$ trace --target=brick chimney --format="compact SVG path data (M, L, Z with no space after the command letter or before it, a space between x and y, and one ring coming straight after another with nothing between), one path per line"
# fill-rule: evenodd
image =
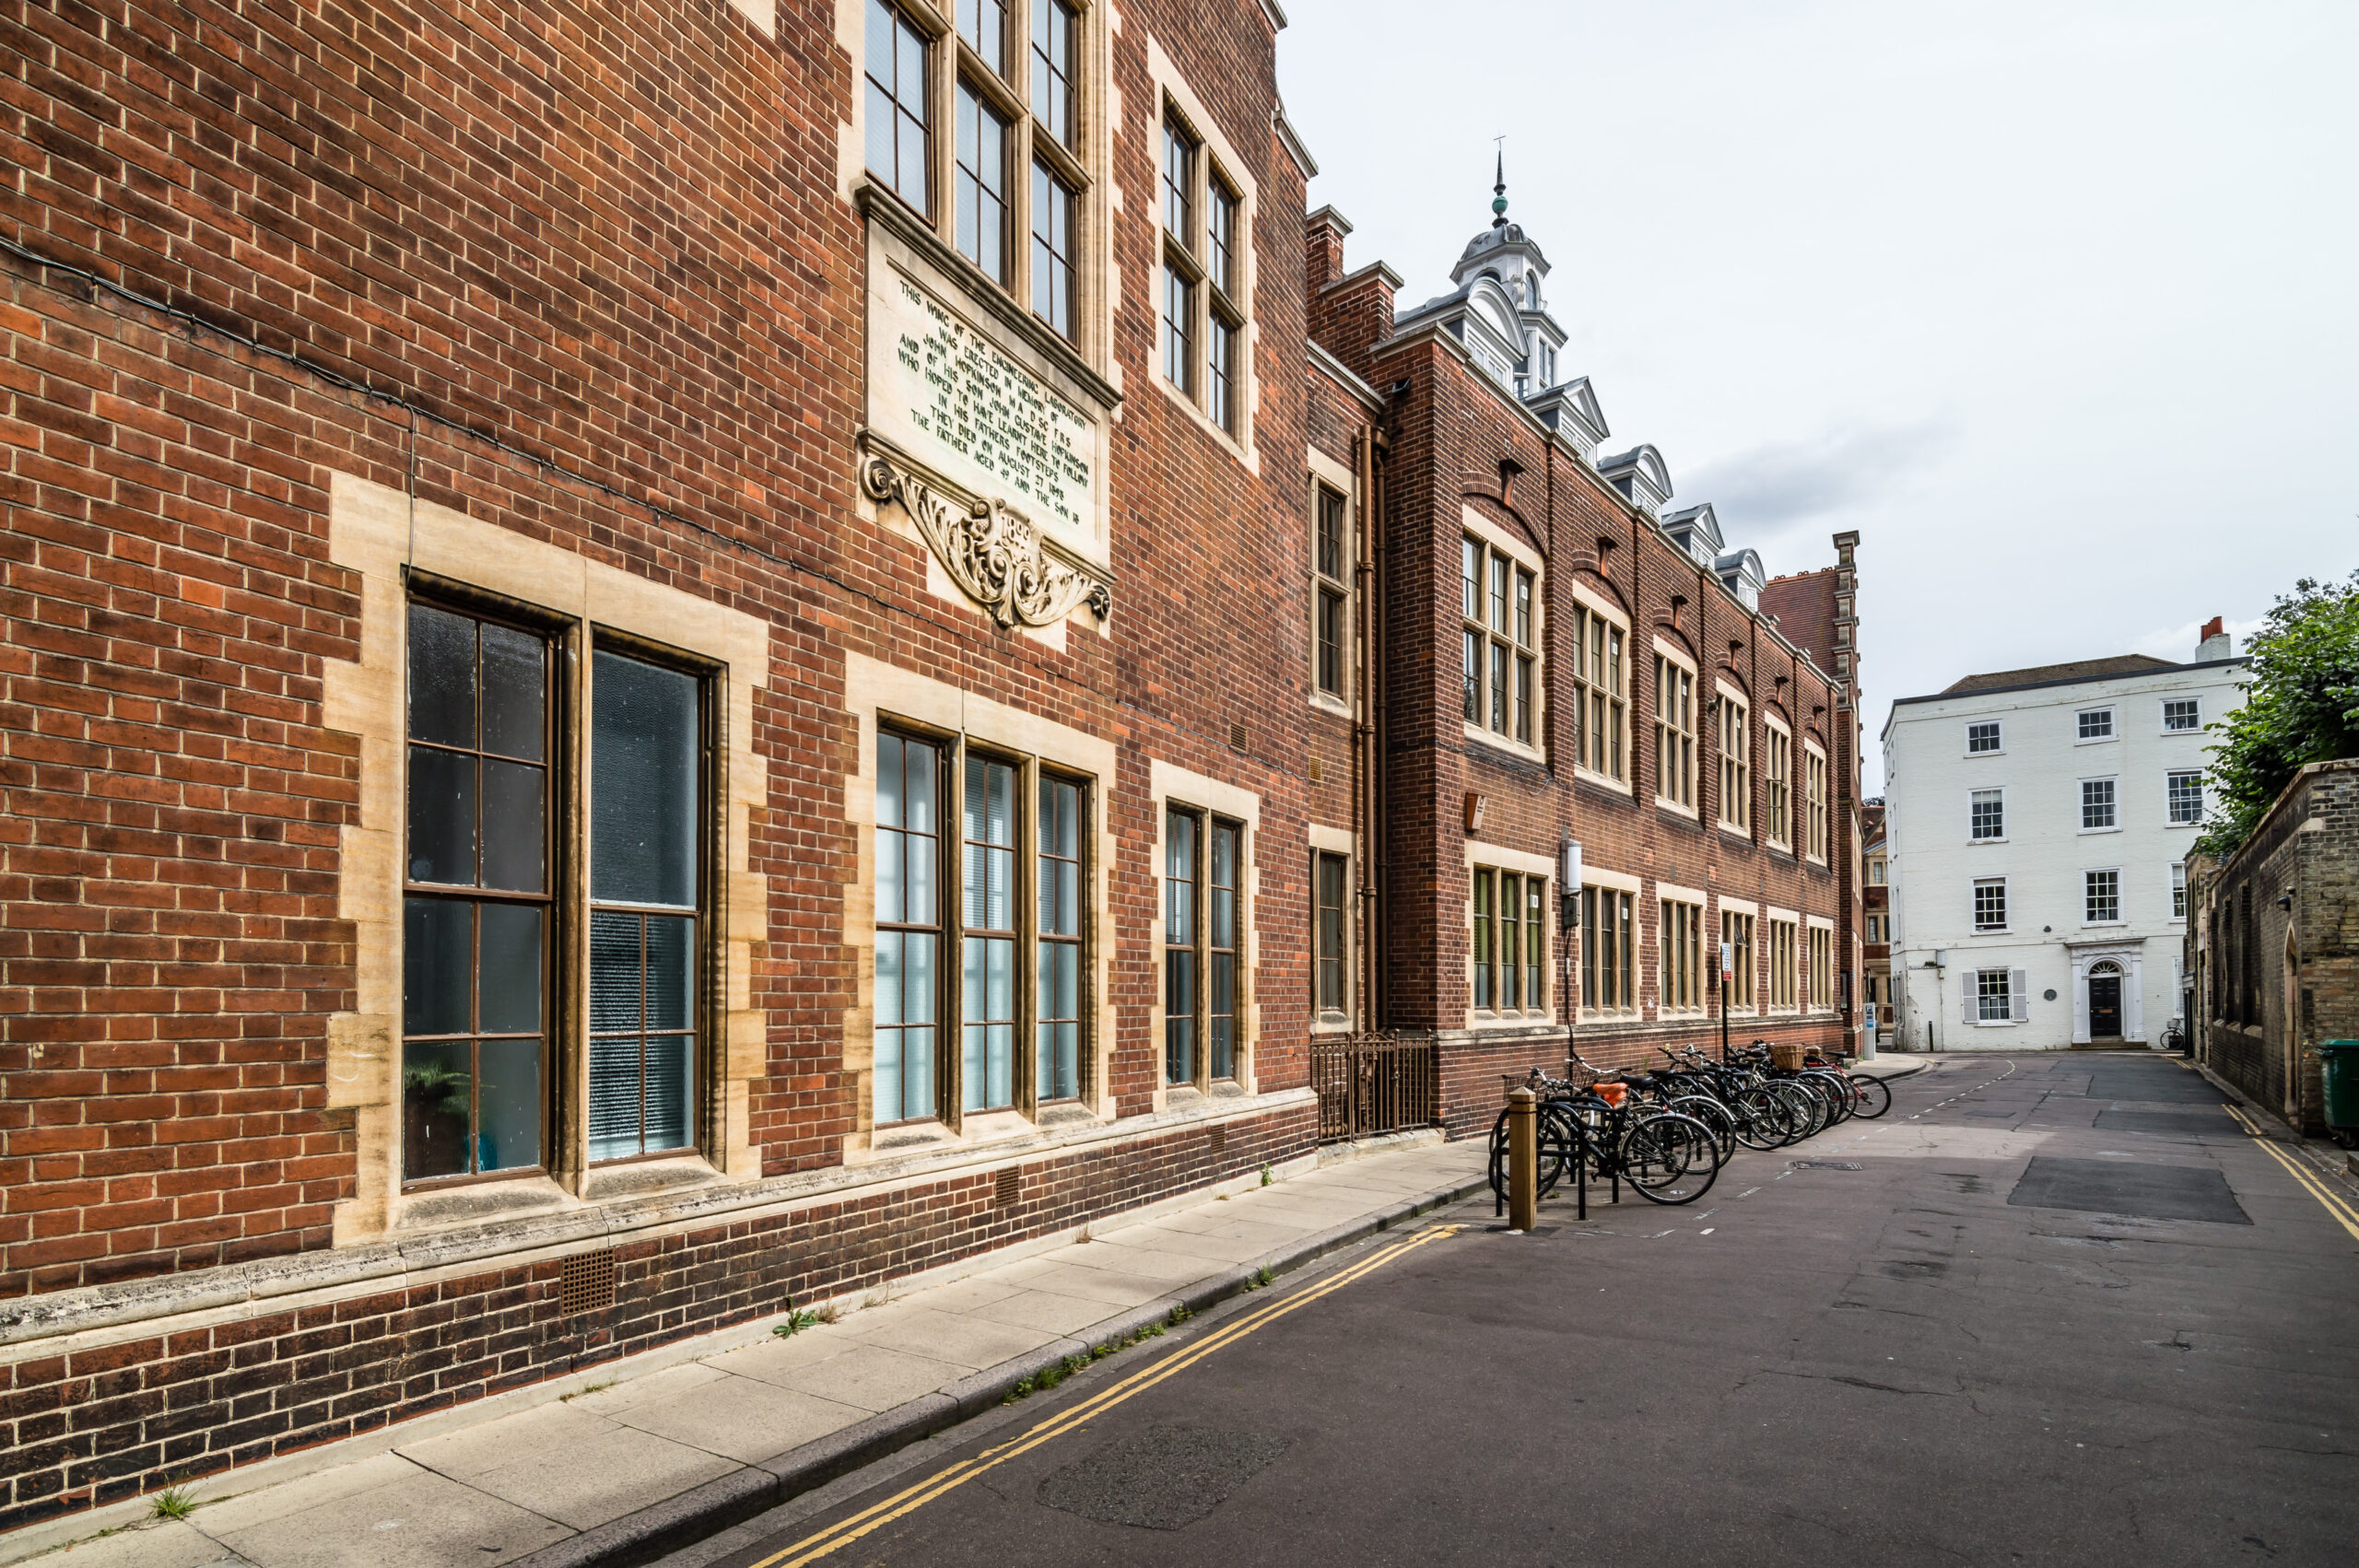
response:
M1344 275L1344 241L1354 226L1331 205L1323 205L1306 217L1306 287L1309 298L1314 301L1324 287Z
M2195 656L2195 662L2203 662L2233 657L2233 638L2224 631L2224 617L2215 615L2202 626Z

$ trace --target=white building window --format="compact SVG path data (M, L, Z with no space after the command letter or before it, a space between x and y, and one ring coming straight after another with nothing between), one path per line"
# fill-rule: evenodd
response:
M2120 923L2120 874L2118 869L2084 871L2084 921L2089 924Z
M2162 702L2162 727L2165 732L2184 732L2200 731L2201 727L2201 698L2172 698Z
M2085 742L2111 740L2115 737L2114 711L2110 707L2080 710L2076 716L2078 742Z
M1978 931L2002 931L2008 927L2007 881L2003 878L1976 880L1973 884L1973 907L1974 929Z
M2009 970L2003 968L1980 969L1977 974L1977 1021L1982 1023L2005 1023L2011 1021L2013 1009Z
M2172 825L2192 825L2200 822L2203 814L2202 775L2197 770L2170 771L2166 779L2166 791L2168 820Z
M2000 720L1973 721L1966 726L1966 750L1969 755L1995 754L2001 752L2003 745L2002 726Z
M2081 827L2083 832L2111 829L2118 826L2116 779L2109 778L2081 780Z
M2185 862L2174 862L2169 869L2172 902L2172 919L2184 921L2187 918L2188 905L2188 889L2187 868Z
M1470 535L1461 538L1461 598L1464 720L1528 746L1537 744L1540 684L1536 574L1505 552ZM1617 632L1614 674L1617 695L1621 688L1620 642ZM1621 745L1617 730L1613 756L1616 777L1620 777Z
M2005 834L2003 790L1994 789L1971 791L1970 800L1970 838L1975 841L2003 840Z

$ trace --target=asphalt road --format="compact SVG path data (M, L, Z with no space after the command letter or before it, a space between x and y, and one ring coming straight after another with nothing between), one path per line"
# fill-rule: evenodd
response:
M2021 1060L1955 1056L1899 1086L1891 1114L1775 1154L1741 1153L1693 1209L1593 1205L1588 1224L1552 1199L1532 1237L1498 1233L1487 1200L1344 1254L811 1497L709 1565L1387 1564L1738 1565L2354 1563L2359 1542L2359 1237L2236 1125L2208 1084L2167 1059L2086 1054Z

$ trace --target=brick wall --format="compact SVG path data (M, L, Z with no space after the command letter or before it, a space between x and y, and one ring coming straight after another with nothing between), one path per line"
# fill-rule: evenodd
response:
M1266 1117L1024 1164L1014 1203L1000 1202L997 1171L954 1175L855 1200L816 1204L768 1219L624 1243L614 1248L614 1304L568 1316L559 1311L560 1261L534 1262L149 1336L134 1328L100 1345L22 1360L0 1370L0 1431L8 1441L0 1529L367 1432L460 1403L576 1372L710 1330L788 1312L790 1305L835 1297L1293 1157L1314 1136L1315 1109L1306 1106Z

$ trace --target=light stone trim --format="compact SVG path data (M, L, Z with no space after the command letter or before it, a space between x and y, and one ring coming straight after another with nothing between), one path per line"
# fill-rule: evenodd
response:
M1147 935L1153 986L1148 1019L1151 1053L1156 1082L1152 1103L1158 1115L1171 1106L1174 1088L1186 1090L1181 1104L1193 1103L1194 1089L1163 1082L1165 1024L1163 970L1166 929L1164 892L1168 808L1175 803L1241 823L1246 829L1238 876L1239 932L1235 1083L1247 1094L1258 1094L1258 1047L1261 1036L1259 992L1259 883L1262 851L1262 797L1256 790L1203 775L1161 759L1149 758L1149 804L1155 826L1149 870L1156 898ZM1200 881L1209 871L1209 835L1200 844Z
M338 1248L404 1233L518 1221L519 1211L567 1209L589 1200L581 1162L588 1052L565 1036L569 1016L582 1016L581 995L560 999L550 1026L555 1071L571 1075L571 1123L548 1129L552 1178L401 1193L399 1079L406 742L406 568L543 608L573 620L575 680L587 683L589 663L579 638L600 625L685 650L718 667L722 821L721 886L707 906L724 935L720 965L725 1023L719 1073L705 1073L706 1091L719 1096L721 1138L691 1179L749 1180L760 1170L748 1123L750 1082L767 1074L766 1018L751 1002L751 943L767 936L767 881L748 869L750 817L767 801L767 766L752 747L754 691L769 681L769 627L758 618L497 525L346 474L331 474L329 557L359 576L362 607L359 662L328 661L323 685L325 726L360 740L359 820L340 830L339 917L356 926L356 1011L328 1018L327 1105L357 1111L357 1194L335 1207L332 1235ZM560 829L573 835L571 863L586 866L587 812L578 808ZM587 755L585 732L561 738L557 765L580 768ZM586 952L575 952L576 993L587 993ZM576 794L586 803L586 773Z
M1086 905L1092 921L1087 946L1092 1096L1083 1102L1096 1117L1110 1120L1116 1115L1110 1066L1120 1024L1110 980L1119 935L1109 892L1120 846L1111 825L1116 814L1119 752L1116 743L859 653L845 655L845 707L857 727L857 773L845 782L845 814L857 840L856 879L842 894L843 942L854 956L855 987L852 1005L842 1014L843 1068L856 1082L855 1126L843 1139L842 1158L850 1165L895 1157L895 1151L874 1148L874 1063L875 792L878 725L894 719L1050 764L1091 779L1092 802ZM1020 1117L972 1117L967 1125L925 1133L927 1147L966 1160L996 1136L1026 1135L1034 1124ZM1020 855L1035 845L1034 810L1027 809ZM945 1018L938 1050L956 1047L957 1023ZM953 897L956 854L948 854L942 886Z
M873 502L896 502L915 524L933 556L967 596L985 610L999 627L1043 627L1058 624L1085 603L1102 624L1112 613L1110 584L1044 537L1025 516L995 498L977 498L938 476L873 432L862 437L861 486Z

